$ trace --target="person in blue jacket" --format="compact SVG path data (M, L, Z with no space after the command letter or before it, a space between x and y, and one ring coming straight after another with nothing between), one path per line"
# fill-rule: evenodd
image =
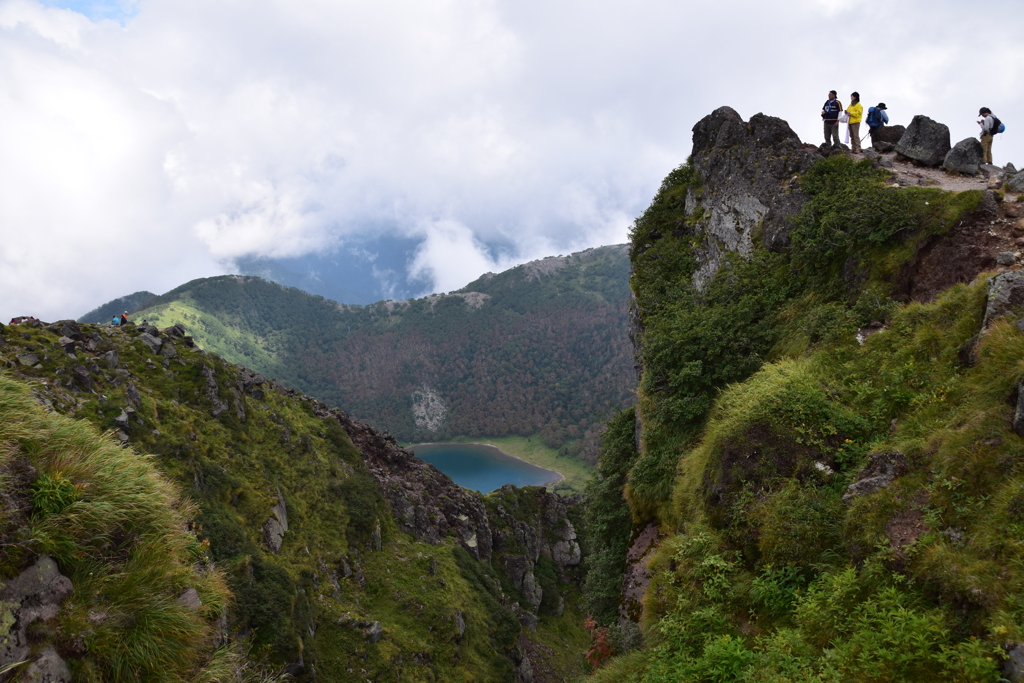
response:
M875 107L870 107L866 118L866 122L869 128L869 132L871 137L872 145L876 143L876 136L883 126L889 122L885 103L880 103Z
M839 134L838 119L840 114L843 110L842 104L837 99L837 91L831 90L823 107L821 115L824 123L824 128L825 144L832 146L840 146Z

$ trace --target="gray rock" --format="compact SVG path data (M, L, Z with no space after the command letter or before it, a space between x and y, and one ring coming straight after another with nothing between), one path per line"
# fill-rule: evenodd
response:
M1013 266L1016 262L1016 257L1013 252L999 252L996 257L996 263L1001 266Z
M1007 182L1008 189L1013 192L1019 193L1024 191L1024 170L1011 176Z
M995 319L1024 309L1024 271L1008 271L988 279L987 283L988 287L986 308L983 325L983 329L987 328Z
M191 609L197 609L203 605L203 604L199 595L195 588L189 586L179 597L175 603Z
M895 478L905 473L908 468L905 456L897 451L886 451L869 455L869 462L860 473L857 481L849 486L847 492L843 497L843 501L848 503L854 498L876 492L888 487Z
M17 358L20 364L24 366L29 367L36 365L40 362L39 356L33 353L24 353L18 355Z
M148 332L144 332L137 337L148 346L154 354L158 354L163 343L162 340Z
M506 572L513 585L522 591L533 610L538 610L543 597L543 590L537 582L533 573L533 566L527 557L520 555L508 555L504 557Z
M178 323L171 327L170 327L163 331L170 337L174 338L183 339L186 335L186 330L182 324Z
M123 409L122 409L121 413L116 417L114 419L115 424L120 428L124 429L128 426L130 417L128 413Z
M175 358L178 354L173 344L168 342L163 344L159 351L160 355L169 358Z
M901 125L882 126L877 129L873 138L873 148L880 153L891 152L903 136L906 131L905 127Z
M265 541L270 549L276 554L280 551L285 533L288 531L288 522L286 504L279 487L277 490L278 498L278 502L271 509L271 516L264 524L262 528Z
M1020 436L1024 437L1024 384L1018 383L1016 387L1017 397L1014 418L1013 416L1012 426L1015 432Z
M1003 664L1002 670L1004 678L1011 683L1024 683L1024 644L1012 642L1006 644L1006 659Z
M531 631L536 631L538 624L538 617L530 611L522 610L517 615L520 625Z
M983 161L983 152L980 141L973 136L960 141L945 155L942 165L944 169L970 175L975 175L979 173L979 168Z
M876 151L871 148L864 148L862 151L862 156L869 160L876 161L880 158L880 154Z
M947 153L951 150L950 135L948 127L923 115L916 115L895 147L896 152L927 166L937 167L942 164Z
M459 609L456 609L454 617L454 623L456 631L456 642L461 641L466 631L466 624L463 612Z
M979 165L979 171L984 175L990 178L995 177L1002 178L1005 174L1004 169L989 163L983 163Z
M47 645L34 661L30 663L18 680L24 683L70 683L72 676L65 662L52 646Z
M886 168L894 168L894 163L892 159L885 156L881 156L878 161L879 165Z
M1008 174L1012 175L1018 172L1014 164L1008 162L1004 167L1004 171Z
M372 643L377 643L383 638L383 629L381 623L378 621L374 621L369 626L364 629L364 637L367 642Z
M692 167L706 186L715 187L717 192L701 194L691 191L685 197L683 213L695 220L691 232L701 240L695 249L697 267L693 276L693 284L700 290L715 275L724 257L730 252L746 258L753 252L753 235L760 229L765 246L774 251L786 250L789 245L790 218L799 211L807 197L792 180L822 156L808 149L784 120L758 113L745 123L736 111L728 107L721 107L699 121L693 128ZM779 192L780 185L784 185L787 191Z
M75 365L72 370L72 377L75 384L77 386L81 389L89 392L93 391L93 380L88 368L83 365Z
M104 354L103 358L111 369L116 369L119 364L119 356L117 350L110 350Z
M62 575L53 559L42 555L34 565L25 570L15 578L0 587L0 624L4 625L7 632L0 642L0 669L10 664L25 660L29 653L28 627L35 621L52 619L58 614L60 602L72 593L73 588L70 579Z

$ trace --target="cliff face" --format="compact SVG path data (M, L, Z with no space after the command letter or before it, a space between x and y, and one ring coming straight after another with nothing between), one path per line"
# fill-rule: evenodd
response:
M784 120L756 113L747 123L730 107L721 107L697 123L693 130L693 148L690 163L700 180L700 187L693 187L686 194L685 215L698 218L692 223L693 232L702 240L695 252L698 264L693 276L695 286L702 290L717 271L725 254L729 251L748 258L755 247L755 234L766 248L780 252L789 246L789 222L807 199L795 180L821 157L812 146L804 145Z
M349 681L356 672L367 678L398 674L402 680L433 680L467 676L481 680L531 680L530 643L544 641L551 628L571 635L569 648L582 648L577 576L582 554L576 536L574 502L538 488L507 488L488 496L465 490L382 434L323 403L198 349L182 327L127 326L122 328L30 321L0 328L0 360L5 382L30 387L37 403L71 419L98 442L170 480L167 505L181 489L198 503L187 515L194 550L222 585L219 599L205 583L181 584L183 605L195 605L203 619L196 626L217 636L197 641L197 660L214 666L216 645L229 642L228 659L216 665L252 672L263 666L306 680ZM57 554L55 568L73 583L72 596L48 601L39 638L24 648L18 625L30 617L12 620L18 651L3 661L26 658L54 667L48 646L76 678L94 670L106 680L132 680L139 670L111 670L119 645L98 640L93 628L71 642L85 591L103 572L77 563L73 552ZM91 490L96 481L38 457L30 447L20 458L34 473L29 479L5 464L0 476L3 499L21 516L4 518L7 537L27 538L0 566L0 581L7 584L61 549L30 531L40 510L39 483L60 476L70 492ZM22 419L16 404L0 403L5 425Z
M606 609L604 620L639 619L645 646L629 657L614 660L595 677L607 681L974 680L1020 679L1024 630L1016 605L1024 593L1023 550L1017 541L1023 424L1019 398L1024 337L1014 322L1024 311L1014 300L1018 206L1010 187L954 192L921 186L916 169L898 160L852 159L840 153L824 158L795 138L785 122L758 114L746 122L724 107L696 124L692 160L668 175L649 209L636 221L631 248L635 307L631 331L641 363L635 438L624 418L602 455L601 472L626 471L622 508L629 507L634 535L608 557L627 566L618 613ZM617 491L599 489L590 505L611 521ZM590 577L608 573L596 556ZM990 280L986 268L1012 271Z

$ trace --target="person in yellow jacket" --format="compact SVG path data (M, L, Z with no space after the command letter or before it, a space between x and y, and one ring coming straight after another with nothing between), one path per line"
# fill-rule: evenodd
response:
M848 128L851 139L851 149L853 153L857 154L861 153L861 148L859 132L860 124L863 118L864 110L860 100L859 92L853 92L851 95L851 103L845 110L849 117L848 124Z

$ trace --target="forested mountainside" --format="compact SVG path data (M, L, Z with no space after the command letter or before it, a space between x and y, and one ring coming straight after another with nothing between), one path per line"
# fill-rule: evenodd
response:
M101 324L111 323L113 317L141 308L146 302L158 296L150 292L143 290L110 301L85 314L79 318L78 322Z
M1004 169L985 168L992 189L957 193L906 185L907 159L883 157L888 167L803 145L785 122L759 113L746 122L726 106L695 125L693 156L667 176L650 207L635 223L630 248L636 304L631 326L642 365L637 407L617 416L606 436L588 510L594 534L607 540L590 564L588 605L607 632L597 632L600 653L619 652L594 676L596 681L971 681L1024 680L1024 287L1018 260L1024 203L1004 186Z
M579 587L583 562L579 503L535 487L505 487L486 496L466 490L371 428L326 405L198 348L182 327L108 326L32 321L0 329L0 679L30 681L267 681L288 678L303 681L552 681L579 673L586 643Z
M193 281L149 302L132 316L159 326L186 325L200 346L314 396L406 441L437 440L458 436L540 435L548 446L594 461L600 432L607 417L632 401L635 377L627 328L629 262L625 246L613 246L532 262L496 275L488 274L459 291L399 302L387 301L363 307L341 304L253 277L227 276Z

